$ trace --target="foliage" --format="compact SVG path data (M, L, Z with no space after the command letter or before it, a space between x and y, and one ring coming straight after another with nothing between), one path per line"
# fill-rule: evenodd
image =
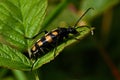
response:
M116 18L119 17L119 11L120 7L115 5L119 4L119 0L113 0L115 1L107 0L90 0L92 1L85 0L81 1L77 0L63 0L59 4L60 0L54 4L55 3L51 1L53 0L49 0L48 11L46 16L47 0L0 0L0 55L0 66L5 67L12 69L24 70L26 71L30 71L32 66L33 65L33 70L37 69L39 71L37 77L38 79L38 75L41 79L46 80L50 79L53 80L62 80L71 80L75 79L80 80L107 80L105 79L113 80L114 78L118 80L120 79L119 74L119 72L117 68L118 67L119 68L119 43L119 38L117 38L116 31L119 30L118 26L118 22L116 22L120 20ZM54 58L54 50L51 51L44 56L40 58L36 61L34 65L31 60L27 58L24 54L26 54L34 43L39 37L43 36L43 34L39 35L35 40L31 40L24 38L26 37L31 38L35 35L40 31L44 30L48 30L49 31L58 27L60 23L64 23L66 27L70 25L74 25L74 24L81 14L78 12L83 13L87 9L91 7L95 8L94 9L94 10L89 11L84 17L81 22L85 22L89 23L85 25L91 26L89 24L93 25L96 28L94 32L94 36L91 41L91 37L83 40L81 40L82 39L91 33L91 29L93 29L93 28L85 26L77 29L80 33L80 35L75 36L80 39L81 41L76 41L71 35L67 42L66 42L58 46L57 49L56 53L57 55L62 51L63 54L60 54L57 58ZM8 79L7 80L13 79L11 80L26 80L26 79L25 75L32 75L28 72L25 72L26 74L20 71L14 70L12 70L11 74L12 73L13 73L15 77L8 77ZM0 70L0 75L1 73L0 80L4 76L10 71L2 68ZM26 78L33 80L34 79L33 75ZM48 64L46 64L52 60L55 59L54 61ZM112 18L112 12L114 12L113 16L113 20L111 20ZM74 43L79 43L77 44L71 45ZM116 28L113 28L113 24L114 26ZM112 29L110 33L110 28ZM100 53L100 56L99 54L95 53ZM115 66L116 63L117 67ZM74 21L73 19L74 16ZM67 23L68 25L65 24ZM112 53L117 53L115 54ZM111 60L113 59L114 61Z
M1 36L0 41L1 39L0 50L0 60L3 60L0 62L0 66L9 67L7 68L25 70L30 70L32 63L23 53L28 48L29 48L30 41L29 41L24 37L28 37L30 38L34 35L39 31L41 27L38 27L42 25L44 18L47 5L47 0L30 0L32 1L26 0L27 1L21 0L3 0L1 1L0 2L0 32ZM11 64L12 63L14 64Z

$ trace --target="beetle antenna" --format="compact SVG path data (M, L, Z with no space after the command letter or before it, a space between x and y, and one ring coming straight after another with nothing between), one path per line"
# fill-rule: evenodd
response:
M77 21L74 26L74 29L76 27L79 22L89 10L93 9L95 8L88 8L83 14Z

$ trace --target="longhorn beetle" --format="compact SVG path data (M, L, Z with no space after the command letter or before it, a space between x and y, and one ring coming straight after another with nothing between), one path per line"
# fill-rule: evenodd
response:
M69 28L64 28L58 27L58 28L51 31L50 32L44 31L45 33L45 35L38 40L32 47L31 50L31 54L29 54L29 58L34 59L38 59L36 58L40 57L45 54L51 50L55 48L62 43L63 43L64 39L68 38L69 36L69 34L71 34L75 35L79 33L76 29L79 27L76 27L79 22L87 12L91 9L94 9L92 8L88 8L84 13L77 21L72 28L72 26L67 27ZM39 33L32 38L34 38L38 36L41 32Z

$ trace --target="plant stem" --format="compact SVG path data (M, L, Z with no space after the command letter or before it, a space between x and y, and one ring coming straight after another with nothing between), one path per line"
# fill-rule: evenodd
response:
M37 71L39 70L35 70L33 71L35 78L35 80L40 80L39 75L38 77L38 72Z
M43 26L44 26L43 29L45 27L46 28L60 13L60 11L61 13L63 9L68 5L69 1L67 0L62 0L62 1L51 13L47 18L44 23Z

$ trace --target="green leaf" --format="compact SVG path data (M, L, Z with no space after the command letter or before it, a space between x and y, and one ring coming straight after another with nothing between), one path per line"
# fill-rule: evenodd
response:
M91 27L83 26L85 27L81 27L76 30L79 32L80 32L80 34L75 36L74 35L70 37L67 41L68 42L64 42L58 46L57 45L57 50L55 51L54 49L46 54L46 55L38 59L35 63L33 67L33 70L38 68L42 66L42 65L47 63L54 59L55 58L54 55L55 52L56 56L66 47L76 42L77 42L77 40L73 38L75 37L80 40L87 36L90 32L91 34L91 31L95 28L89 28Z
M22 5L21 4L21 9L23 17L23 24L25 28L25 36L30 37L32 37L39 32L42 27L41 26L43 22L46 11L47 4L47 0L20 0L20 2Z
M31 37L35 35L41 28L42 23L44 19L46 9L47 5L47 0L2 0L4 1L0 1L0 32L2 39L1 43L2 42L4 41L4 42L17 48L22 51L24 51L27 47L27 43L24 37L24 36L29 37Z
M27 80L27 78L25 77L27 77L23 71L17 70L12 70L12 71L14 75L17 80Z
M42 27L41 26L43 22L44 19L47 6L47 0L0 0L0 61L1 59L0 66L2 66L7 67L11 69L16 68L14 69L26 70L30 70L32 65L30 61L22 52L25 52L27 50L29 43L27 43L27 39L24 38L27 37L32 37L39 32L39 31Z
M0 66L2 66L12 69L26 70L30 70L31 68L31 63L29 59L20 52L14 49L13 49L10 47L6 45L2 44L0 44Z
M5 41L4 42L6 43L16 47L20 49L18 50L24 49L26 46L25 47L26 43L23 37L24 33L24 28L22 24L21 18L22 16L20 10L17 6L14 5L13 0L9 1L10 0L4 0L0 2L0 28L1 40L2 38L1 42Z

